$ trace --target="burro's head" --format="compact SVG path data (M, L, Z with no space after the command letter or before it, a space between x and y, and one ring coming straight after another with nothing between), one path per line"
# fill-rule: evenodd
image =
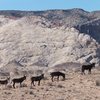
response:
M92 67L95 67L95 63L92 63Z

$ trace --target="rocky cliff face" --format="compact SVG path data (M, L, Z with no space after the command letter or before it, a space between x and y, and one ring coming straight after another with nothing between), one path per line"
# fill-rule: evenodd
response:
M73 9L71 10L60 10L32 12L32 11L28 12L20 11L1 11L0 14L0 43L0 67L6 66L10 64L15 62L20 66L55 66L55 65L64 63L69 62L85 63L88 62L96 62L98 65L100 62L100 33L99 12L97 12L99 14L95 14L96 12L87 12L81 9Z

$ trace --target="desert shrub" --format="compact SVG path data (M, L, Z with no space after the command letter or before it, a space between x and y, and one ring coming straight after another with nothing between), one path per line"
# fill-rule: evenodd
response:
M100 86L100 80L96 80L96 86Z
M65 87L59 84L57 87L59 88L63 88Z
M7 88L10 89L12 88L12 85L9 84L8 86L7 84Z
M23 87L27 87L27 84L24 83L20 86Z
M48 83L48 86L55 86L51 83Z
M30 91L29 94L32 95L34 94L33 91Z

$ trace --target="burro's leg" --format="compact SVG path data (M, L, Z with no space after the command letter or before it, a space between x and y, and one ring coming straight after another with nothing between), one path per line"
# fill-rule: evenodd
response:
M87 70L90 72L87 73L91 74L91 69Z
M38 82L38 87L40 84L40 79Z
M53 83L53 76L51 76L51 79Z
M86 69L82 68L81 72L82 76L84 74L85 76L85 70Z
M13 88L15 88L15 82L13 82Z
M59 76L58 74L57 81L59 81Z

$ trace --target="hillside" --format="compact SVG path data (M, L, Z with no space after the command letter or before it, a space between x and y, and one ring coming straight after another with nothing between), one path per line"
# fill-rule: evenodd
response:
M100 24L100 11L96 11L90 12L84 11L83 9L73 8L75 9L61 10L55 10L39 11L13 11L15 10L9 11L0 11L0 15L4 15L5 17L9 17L9 19L17 19L27 16L39 16L43 18L45 18L45 20L47 20L52 24L47 27L50 27L63 26L63 25L67 27L70 26L68 27L73 27L77 28L80 32L86 33L90 35L100 43L100 35L98 35L100 30L99 31L100 27L99 28Z
M99 22L100 15L99 11L90 12L84 11L85 10L74 8L76 9L62 10L58 10L38 11L0 11L0 61L0 65L1 67L6 66L11 62L18 62L20 66L21 65L26 67L31 66L45 66L45 67L49 66L49 67L68 62L84 63L95 62L99 65L100 61L99 62L100 56L100 27L100 20Z

